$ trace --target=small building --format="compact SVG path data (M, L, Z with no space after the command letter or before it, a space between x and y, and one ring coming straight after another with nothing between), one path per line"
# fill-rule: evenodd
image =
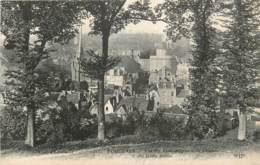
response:
M163 67L164 67L164 66L169 68L173 71L175 70L176 72L177 65L177 61L176 56L170 55L167 54L167 50L163 48L158 48L157 50L156 48L156 53L155 55L151 55L150 58L150 72L158 71L159 70Z
M104 103L105 103L104 107L104 111L105 115L114 113L115 112L116 104L116 97L112 96L113 97L109 96L105 96L105 100ZM98 106L99 105L95 104L91 106L90 109L90 114L93 115L98 115Z
M126 119L126 116L131 112L136 111L134 110L143 111L147 111L148 102L149 101L144 98L146 97L140 97L130 96L132 97L127 97L121 100L116 109L115 113L116 113L118 117L120 117L124 119Z
M107 86L110 85L112 85L122 87L126 86L126 84L132 85L131 84L135 83L136 79L138 79L139 73L143 71L142 70L140 66L132 57L126 56L122 56L120 61L119 64L112 69L108 71L107 72L105 76L105 82Z

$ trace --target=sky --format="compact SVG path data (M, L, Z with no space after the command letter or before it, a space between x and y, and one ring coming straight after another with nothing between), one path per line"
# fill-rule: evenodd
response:
M161 22L158 22L155 24L152 23L147 21L143 21L136 25L132 24L130 24L124 29L119 33L155 33L162 34L164 29L165 24ZM82 32L84 33L88 33L89 31L89 27L88 20L84 20L85 24L82 27Z
M132 24L130 24L124 29L119 33L154 33L163 34L163 32L165 24L161 22L158 22L155 24L152 23L147 21L142 21L142 22L136 25ZM82 28L82 32L85 33L89 32L89 27L88 20L84 20L83 22L85 23ZM151 6L153 7L160 3L161 3L165 0L150 0ZM127 1L124 7L126 7L131 3L137 0L127 0Z
M162 34L165 32L163 32L165 24L161 22L158 22L155 24L152 23L147 21L143 21L136 25L132 24L130 24L124 29L119 33L153 33ZM82 27L82 32L84 33L88 33L90 29L89 26L89 19L88 21L87 19L82 21L85 23ZM150 0L151 6L153 7L160 3L161 3L165 0ZM127 0L127 1L124 7L126 7L131 3L137 1L135 0ZM1 33L0 36L0 45L3 45L4 36Z

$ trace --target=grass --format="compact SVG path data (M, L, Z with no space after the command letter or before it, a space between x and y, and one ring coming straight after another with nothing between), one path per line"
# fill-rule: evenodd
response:
M2 144L1 149L2 156L13 154L30 155L34 154L36 155L40 154L57 153L71 153L75 151L86 150L85 154L90 155L96 154L107 153L122 153L141 154L141 156L145 156L147 153L151 156L159 153L165 156L169 156L169 154L176 153L197 152L201 153L206 152L232 152L234 153L243 151L244 152L249 150L260 151L260 143L249 141L240 142L235 139L236 130L233 130L223 137L218 138L214 139L207 139L199 141L184 140L178 141L170 141L151 139L153 138L140 140L134 135L115 138L106 143L101 143L94 139L87 139L83 141L76 141L68 142L58 145L53 146L47 145L40 145L34 148L30 148L25 146L22 141L17 141L9 143Z

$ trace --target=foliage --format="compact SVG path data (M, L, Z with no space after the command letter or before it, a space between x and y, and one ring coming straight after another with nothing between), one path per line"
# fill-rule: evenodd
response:
M187 110L190 117L190 122L195 122L190 129L194 129L194 134L202 134L196 136L201 137L209 126L208 122L212 122L215 120L214 115L217 104L217 99L219 95L217 91L219 81L218 76L219 72L216 60L219 54L217 41L216 30L213 25L211 18L216 12L216 7L218 3L216 1L208 0L190 0L176 1L166 0L165 2L157 7L158 13L166 18L163 19L167 20L167 36L174 41L184 36L191 38L193 42L191 66L190 70L191 80L191 86L190 86L192 93L185 108ZM212 119L206 116L213 116Z
M223 35L223 50L223 60L220 65L223 69L224 76L223 77L224 87L226 87L226 94L230 99L233 103L239 107L241 111L245 111L246 107L250 105L250 100L257 97L257 91L254 86L256 81L257 73L257 66L259 65L260 41L258 36L259 34L259 8L260 4L259 1L253 0L236 0L232 3L228 2L229 1L224 1L223 5L225 10L221 11L223 16L229 16L230 19L222 21L226 30Z
M80 124L79 133L78 132L79 136L78 135L79 139L94 138L97 136L97 129L98 125L97 127L98 121L97 123L97 118L96 116L92 116L89 118L83 118Z
M140 74L139 72L139 76L135 83L133 85L133 90L134 90L136 94L143 94L147 91L149 82L149 73L145 72L141 72Z
M105 72L106 72L111 69L120 62L120 58L116 57L108 57L104 65L104 58L98 54L91 50L89 51L88 52L90 59L88 60L82 60L81 62L81 66L84 73L88 75L88 77L90 77L94 79L98 79L99 80L103 78Z
M85 73L86 73L91 77L99 80L99 100L98 127L98 140L104 140L105 136L105 126L104 101L104 80L105 72L109 69L113 67L119 61L115 58L109 57L109 39L111 34L116 33L123 29L127 25L130 23L138 23L142 19L146 19L154 16L151 8L148 3L142 4L138 1L128 6L127 11L124 7L127 0L114 0L94 1L92 0L83 2L83 6L90 16L91 20L91 33L97 35L101 35L102 39L102 53L100 56L95 53L90 51L89 53L91 56L93 58L87 61L83 61L81 64Z
M67 101L65 97L61 97L59 101L55 102L50 100L48 107L37 111L38 112L36 120L36 135L38 143L46 143L54 145L55 144L59 144L66 141L82 139L86 138L91 133L89 132L83 132L86 131L86 127L82 127L81 124L80 119L81 113L78 111L73 103ZM92 127L89 128L93 129Z
M1 110L0 126L1 138L1 142L3 142L11 140L20 140L24 139L25 134L26 130L26 115L17 108L18 109L13 109L5 107L2 109Z
M7 85L12 89L7 91L8 106L13 107L19 106L23 107L26 106L28 110L27 112L28 120L31 119L32 124L32 133L34 130L34 121L36 110L46 103L46 99L45 94L48 89L53 77L47 74L37 70L37 68L42 60L48 58L48 54L51 50L47 47L53 43L60 42L65 42L74 37L77 30L75 25L79 25L82 15L80 7L72 2L63 2L59 1L55 2L46 2L30 1L26 2L22 1L5 1L1 3L1 31L5 36L4 47L15 51L14 55L11 59L11 62L15 64L14 67L8 69L6 73L8 80ZM34 143L34 137L30 137L30 141ZM29 145L34 146L34 144Z
M149 138L162 139L166 139L177 140L183 138L186 134L185 129L185 125L183 120L179 120L175 117L167 117L160 113L152 114L151 116L146 114L142 112L134 112L128 116L126 121L125 124L129 124L128 128L127 126L129 132L127 133L131 133L133 132L141 139Z
M12 85L16 92L17 93L10 93L16 98L21 98L18 100L12 99L20 105L28 105L31 100L38 100L35 98L41 98L44 90L41 88L45 83L38 79L39 75L35 73L38 65L42 60L48 57L47 53L51 50L46 49L47 45L53 42L57 42L66 41L74 36L76 30L74 25L79 22L79 17L74 15L78 13L77 7L70 3L62 2L53 2L49 3L43 2L9 2L5 1L2 5L2 26L1 31L6 37L5 44L6 48L13 49L16 53L11 62L16 62L18 68L9 69L6 76L12 81L7 84ZM34 35L36 39L32 41L31 35ZM39 91L37 92L31 92L33 91Z
M47 108L49 109L45 109L45 111L41 112L39 109L38 113L41 113L37 118L36 121L36 140L38 144L41 144L46 143L50 145L60 144L60 143L64 142L66 137L65 136L64 129L65 131L65 124L62 119L61 110L58 108Z

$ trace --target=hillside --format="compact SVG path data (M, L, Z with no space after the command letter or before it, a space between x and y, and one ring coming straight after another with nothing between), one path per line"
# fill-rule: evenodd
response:
M154 49L154 45L157 43L162 41L161 36L162 35L156 34L134 34L122 33L124 34L119 34L113 35L110 37L110 41L109 45L111 50L113 49L118 50L138 49L142 51L148 50L150 49ZM98 36L96 36L85 34L82 37L83 41L82 39L83 46L86 50L86 48L97 49L101 49L101 38Z

